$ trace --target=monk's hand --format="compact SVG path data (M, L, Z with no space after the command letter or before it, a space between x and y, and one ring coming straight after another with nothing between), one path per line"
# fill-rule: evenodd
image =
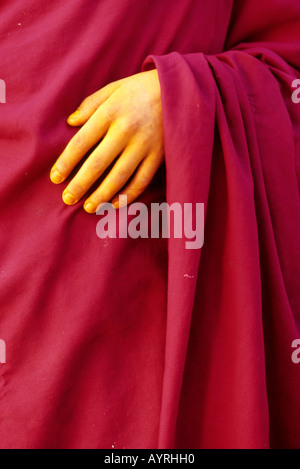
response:
M111 165L111 169L96 189L87 199L84 204L84 209L89 213L94 213L99 205L110 201L118 209L119 194L127 195L127 203L131 203L145 190L162 163L164 158L161 100L160 86L157 71L152 69L112 83L85 99L74 113L67 119L68 125L81 127L68 144L53 166L50 175L52 182L58 184L64 181L88 152L93 149L78 171L72 178L63 193L63 201L68 205L75 205Z

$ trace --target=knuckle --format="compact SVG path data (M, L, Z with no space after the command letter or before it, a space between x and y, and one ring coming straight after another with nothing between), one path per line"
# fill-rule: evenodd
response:
M129 200L132 200L137 198L143 191L139 187L135 186L132 186L128 188L126 192L127 192L127 196Z
M121 184L125 182L126 182L129 177L129 174L127 169L126 168L118 169L112 179L112 184L117 185Z
M102 158L100 157L102 156L94 156L94 157L90 159L89 163L90 169L91 172L94 173L98 174L100 172L104 169L104 163Z
M98 205L100 203L107 202L111 199L112 195L113 195L111 190L108 188L102 187L100 186L95 194L92 195L89 200L93 202L95 204L93 205Z
M128 137L137 132L138 128L138 124L136 120L128 117L127 118L119 119L118 124L117 122L118 128L118 132L124 136L124 137Z
M83 184L79 181L74 180L70 183L69 187L73 194L77 195L81 194L85 192L85 188Z
M135 133L140 129L141 125L137 116L130 116L126 121L126 125L129 132L130 130L130 133Z
M98 203L103 202L101 201L109 202L107 201L111 200L113 194L109 191L107 190L105 190L100 193L102 194L99 194L99 198Z
M67 176L70 172L72 170L72 166L70 162L68 160L61 158L56 163L56 168L61 175L63 176Z
M93 95L89 95L91 96L86 97L82 102L80 106L80 108L83 107L94 107L95 105L95 96Z
M106 107L105 106L102 110L103 116L105 120L109 123L112 123L114 119L114 115L111 109Z
M87 149L87 147L85 139L81 132L79 131L71 140L69 144L69 150L73 151L71 150L73 149L77 151L86 151Z
M149 178L148 176L144 174L140 174L137 178L135 182L135 184L136 190L141 192L144 191L149 184Z

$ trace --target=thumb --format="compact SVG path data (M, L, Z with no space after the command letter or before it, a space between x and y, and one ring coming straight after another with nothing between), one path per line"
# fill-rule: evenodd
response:
M68 124L72 126L80 126L86 123L87 121L94 113L111 95L116 89L120 87L122 79L115 82L111 83L84 99L75 112L70 115L67 120Z

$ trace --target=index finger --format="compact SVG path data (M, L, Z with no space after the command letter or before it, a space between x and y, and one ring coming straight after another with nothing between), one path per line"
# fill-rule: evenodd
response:
M110 124L110 118L102 105L80 129L69 142L68 144L53 166L50 173L50 178L52 182L58 184L64 181L69 175L74 168L81 160L84 156L106 133Z

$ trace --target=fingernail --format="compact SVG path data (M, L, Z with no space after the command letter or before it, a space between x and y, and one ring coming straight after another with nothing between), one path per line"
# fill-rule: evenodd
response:
M96 211L95 207L92 203L88 202L84 204L84 208L86 212L90 213L94 213Z
M68 118L68 120L73 120L79 117L80 113L79 109L78 111L77 109L75 112L71 114Z
M50 178L52 182L57 184L63 181L63 177L60 174L56 169L53 169L50 174Z
M74 196L68 192L64 193L63 194L63 200L67 205L71 205L75 204L76 200Z

